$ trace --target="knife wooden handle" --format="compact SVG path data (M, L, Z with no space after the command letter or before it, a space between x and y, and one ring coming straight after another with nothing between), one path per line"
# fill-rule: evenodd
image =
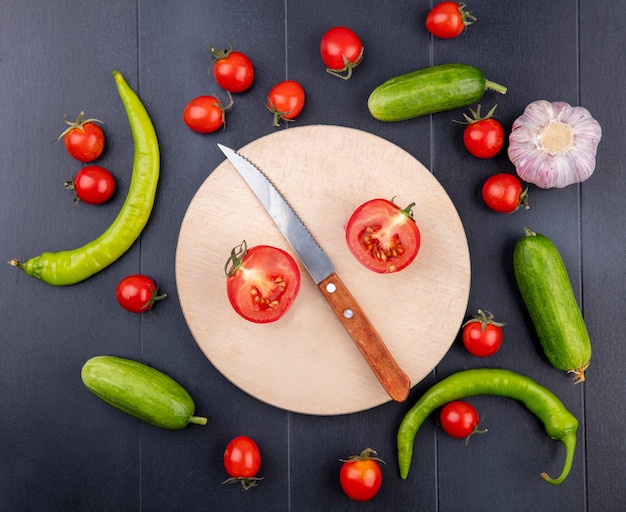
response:
M357 302L343 283L336 274L333 273L320 282L318 286L346 330L350 335L363 356L368 363L378 379L391 398L396 401L401 402L407 398L411 385L410 380L397 363L381 338Z

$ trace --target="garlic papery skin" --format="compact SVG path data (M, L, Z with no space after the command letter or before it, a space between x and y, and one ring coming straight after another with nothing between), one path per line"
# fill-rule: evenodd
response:
M534 184L541 188L562 188L574 183L580 183L589 178L595 169L597 148L602 132L600 125L583 106L571 106L565 102L550 102L546 100L538 100L529 104L525 109L523 114L514 121L509 139L508 154L510 160L514 165L519 176L525 182Z

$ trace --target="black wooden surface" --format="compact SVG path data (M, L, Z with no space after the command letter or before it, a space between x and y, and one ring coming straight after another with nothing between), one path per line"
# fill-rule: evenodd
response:
M0 248L5 261L81 245L103 232L122 204L129 181L133 147L128 124L110 72L118 68L139 93L156 126L162 154L162 173L153 214L140 240L114 265L83 283L64 288L50 287L7 265L0 267L1 352L0 361L0 511L205 511L423 510L434 511L603 511L624 509L623 471L626 464L624 389L625 208L622 123L626 115L621 85L626 72L624 5L580 0L508 2L473 0L470 7L479 20L457 40L433 40L422 26L430 1L190 1L0 1ZM215 143L238 147L275 130L263 100L271 85L285 78L300 80L308 94L305 109L294 125L335 124L366 130L398 144L429 167L455 202L466 230L473 262L468 315L484 307L506 321L504 345L495 356L481 360L468 355L459 338L430 377L415 385L406 404L390 403L356 415L313 417L283 411L253 399L224 379L201 353L188 330L177 300L174 267L178 229L191 198L204 179L223 159ZM596 172L586 183L557 190L530 189L531 210L506 216L488 211L478 194L483 180L495 172L513 170L504 153L489 161L474 160L462 147L459 111L393 124L375 122L365 107L370 90L389 76L448 61L477 65L491 79L509 86L504 98L488 92L482 104L496 103L506 131L527 104L536 99L561 100L587 107L603 127ZM444 434L433 416L419 431L409 480L401 481L396 467L395 434L402 416L430 384L457 370L482 366L508 368L527 375L553 390L580 421L578 447L570 476L561 486L549 486L538 473L558 474L564 457L562 445L549 439L539 421L516 401L491 397L472 398L490 432L465 444ZM592 338L594 351L587 382L578 386L546 362L513 282L511 248L526 225L552 238L563 255ZM82 387L79 370L88 357L107 353L137 359L164 371L186 386L210 424L172 432L146 425L107 406ZM71 196L62 186L80 167L56 141L65 113L71 118L81 111L104 120L108 147L98 163L114 171L119 190L107 205L71 207ZM207 70L211 61L206 42L219 46L225 39L250 56L257 67L253 88L237 97L225 131L202 137L185 128L181 118L184 105L196 95L219 92ZM373 501L357 505L343 494L338 482L339 458L373 447L386 462L382 489ZM348 25L364 39L365 60L347 83L326 74L317 49L323 32L334 25ZM240 433L256 438L263 455L261 486L245 493L226 485L221 453L229 440ZM133 315L117 306L114 290L122 276L139 271L154 277L168 297L151 314Z

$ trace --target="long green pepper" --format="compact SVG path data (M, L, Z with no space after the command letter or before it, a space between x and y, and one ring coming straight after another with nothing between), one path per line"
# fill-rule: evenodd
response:
M8 264L22 268L27 274L52 285L61 286L74 284L84 280L110 265L125 253L139 237L149 218L153 207L160 170L160 155L157 137L150 117L141 101L118 70L114 70L113 74L119 94L126 111L134 141L134 157L132 177L127 196L117 216L109 227L96 239L79 248L57 252L45 252L24 262L12 260Z
M471 396L482 395L493 395L512 398L521 402L536 416L543 422L546 431L551 438L562 442L566 449L565 463L559 478L551 478L545 472L540 475L550 484L561 484L570 472L575 451L578 421L553 393L530 378L508 370L484 368L460 371L447 377L430 388L408 412L401 423L397 436L398 460L400 474L403 479L407 478L412 460L414 439L419 428L431 413L449 402Z

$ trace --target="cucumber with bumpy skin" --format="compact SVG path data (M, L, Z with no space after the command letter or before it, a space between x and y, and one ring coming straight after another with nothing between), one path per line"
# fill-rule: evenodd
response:
M589 364L591 356L591 343L586 326L574 294L566 268L558 250L552 241L542 235L525 228L525 236L519 239L515 245L513 257L514 274L521 294L536 330L543 349L549 361L554 367L574 374L576 383L585 381L585 371Z
M195 406L191 397L183 387L170 377L155 369L139 362L114 356L97 356L90 359L82 366L81 377L86 387L97 396L114 407L143 421L164 429L179 430L191 423L203 425L207 424L207 418L194 416Z
M465 107L479 100L489 88L505 95L507 88L488 80L478 68L464 64L444 64L415 71L389 79L374 89L368 100L368 108L373 117L381 121L391 122L405 120L428 114Z

